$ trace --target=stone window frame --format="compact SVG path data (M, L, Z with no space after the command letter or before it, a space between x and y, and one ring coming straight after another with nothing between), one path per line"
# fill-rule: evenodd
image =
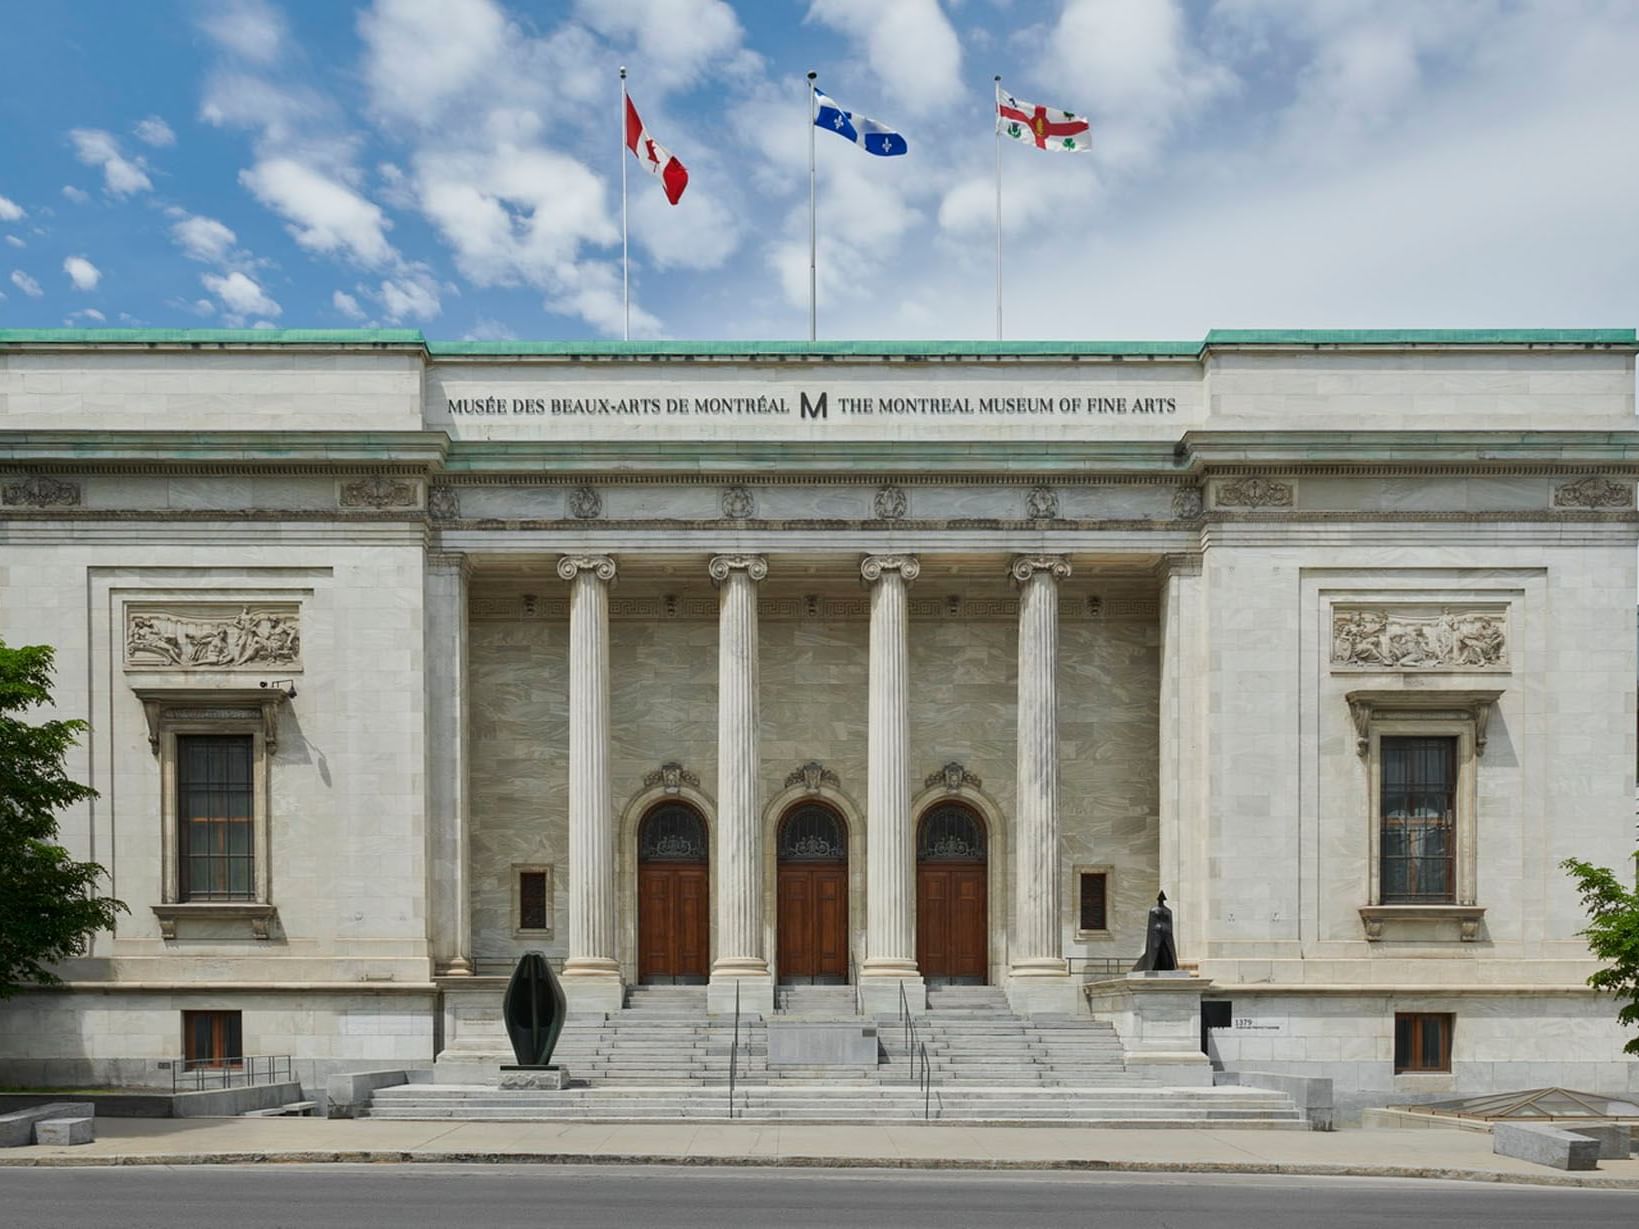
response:
M555 903L556 889L554 865L550 863L512 863L509 872L511 894L510 919L512 936L517 939L550 939L554 936ZM544 928L526 928L521 925L522 876L527 873L541 873L545 875L545 912L546 924Z
M1111 924L1114 907L1116 887L1116 867L1111 864L1076 863L1071 868L1070 887L1067 898L1071 903L1075 921L1074 941L1079 942L1101 942L1114 940L1114 929ZM1083 929L1080 924L1080 887L1083 874L1102 874L1105 879L1105 929Z
M277 911L272 899L271 826L272 761L277 747L279 706L290 698L282 688L135 688L135 693L143 706L151 749L160 763L161 901L151 906L165 940L177 939L179 920L245 921L256 940L267 940ZM252 740L253 825L253 898L248 901L182 901L181 896L179 768L177 738L190 735L250 735Z
M1456 923L1461 941L1476 941L1486 908L1478 903L1478 778L1491 716L1502 690L1386 689L1351 690L1346 697L1355 731L1357 751L1364 761L1367 777L1365 795L1368 843L1366 903L1358 908L1368 942L1384 939L1386 931L1410 923ZM1383 904L1381 854L1382 740L1385 736L1450 737L1456 739L1455 899L1450 903Z

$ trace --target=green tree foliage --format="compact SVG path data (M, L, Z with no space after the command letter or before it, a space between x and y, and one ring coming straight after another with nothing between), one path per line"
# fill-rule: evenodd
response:
M1639 1027L1639 892L1625 887L1613 871L1574 859L1568 859L1560 864L1575 880L1590 921L1588 926L1579 933L1587 938L1590 951L1608 966L1589 976L1588 984L1598 989L1609 991L1626 1004L1618 1012L1618 1020L1626 1026ZM1624 1046L1625 1052L1639 1056L1639 1035Z
M95 863L75 861L57 842L59 810L96 796L95 790L71 780L65 769L65 756L87 726L83 721L49 721L33 726L18 715L31 708L49 703L53 655L49 646L8 647L0 640L0 1000L27 986L59 982L47 966L81 952L89 935L112 926L124 903L96 894L105 870Z

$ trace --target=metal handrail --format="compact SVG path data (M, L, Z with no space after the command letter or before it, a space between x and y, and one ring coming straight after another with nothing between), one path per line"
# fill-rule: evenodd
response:
M855 1016L862 1015L861 989L859 981L855 959L851 951L848 956L849 964L849 980L854 992L855 1006Z
M1139 958L1065 956L1068 972L1072 978L1080 977L1084 980L1091 980L1101 977L1120 977L1130 970Z
M740 999L740 981L736 978L735 1008L733 1030L733 1040L731 1046L728 1094L728 1116L731 1120L734 1116L734 1102L737 1074L737 1062L741 1008Z
M921 1083L924 1096L924 1121L931 1120L931 1067L928 1057L925 1043L919 1043L919 1054L921 1065Z
M165 1061L171 1072L172 1092L195 1091L242 1086L247 1087L262 1082L271 1083L293 1081L293 1057L289 1055L265 1055L261 1056L240 1056L222 1059L192 1059L177 1057Z

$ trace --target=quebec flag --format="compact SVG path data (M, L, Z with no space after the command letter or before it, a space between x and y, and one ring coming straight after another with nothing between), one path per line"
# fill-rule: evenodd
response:
M843 110L837 103L824 93L816 90L817 109L815 126L835 133L861 146L870 154L881 156L898 156L908 153L908 144L901 134L872 119Z

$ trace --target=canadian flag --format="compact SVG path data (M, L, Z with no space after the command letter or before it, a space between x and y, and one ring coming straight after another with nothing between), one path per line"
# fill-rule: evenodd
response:
M676 206L688 183L688 173L683 164L650 136L628 96L625 107L625 139L627 147L644 167L659 178L669 203Z

